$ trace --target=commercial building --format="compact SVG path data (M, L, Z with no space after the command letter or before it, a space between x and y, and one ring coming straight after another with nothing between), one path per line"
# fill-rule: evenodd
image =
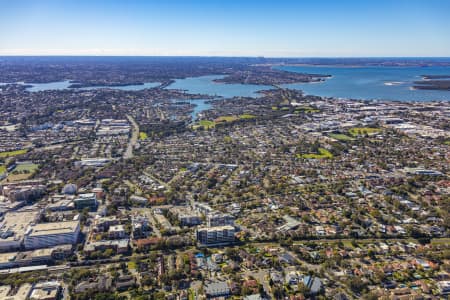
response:
M16 262L15 261L18 254L18 252L10 252L6 253L0 253L0 269L3 269L12 268L16 266Z
M7 269L25 267L36 265L42 265L47 264L53 261L52 255L53 249L51 248L45 248L43 249L39 249L31 251L12 252L4 253L0 253L0 269Z
M90 166L95 167L99 167L103 166L107 164L111 161L111 159L105 158L85 158L87 159L82 159L82 160L75 163L75 165L90 167Z
M4 300L14 300L29 299L30 293L31 295L32 285L29 283L25 283L20 286L15 293L11 294L11 292L9 292L9 296L2 297L1 299Z
M129 239L119 239L121 240L101 241L90 243L85 244L83 251L84 253L88 255L95 251L104 251L107 249L111 249L113 250L117 253L124 253L128 251L129 245Z
M37 222L40 216L40 212L35 210L36 211L12 212L7 212L0 223L0 251L11 251L19 249L22 245L25 234L30 225Z
M30 227L25 234L24 245L26 249L33 249L49 247L65 244L76 244L80 230L80 225L79 221L68 221L66 222L42 223Z
M39 283L34 286L29 299L32 300L55 300L59 298L60 291L61 289L61 285L59 282L53 281L51 282L47 282Z
M197 240L200 245L205 246L211 246L231 244L235 241L235 232L236 232L234 227L229 225L225 225L227 226L222 226L202 228L197 230Z
M90 210L94 210L96 209L98 205L97 198L95 193L88 193L84 194L80 194L74 201L75 208L78 210L82 210L85 208L89 208Z
M8 295L11 289L11 286L7 285L4 285L0 286L0 299L5 299Z
M46 208L47 209L53 212L60 211L65 211L72 210L74 209L74 205L73 201L76 197L72 195L67 195L63 194L65 195L54 195L49 198L49 203Z

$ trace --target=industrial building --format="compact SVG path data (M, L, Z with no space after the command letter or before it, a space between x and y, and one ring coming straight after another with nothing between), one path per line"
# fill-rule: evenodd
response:
M58 245L67 244L76 244L80 230L80 225L79 221L69 221L65 222L41 223L30 227L27 231L25 235L24 241L24 245L26 249L33 249L50 247Z

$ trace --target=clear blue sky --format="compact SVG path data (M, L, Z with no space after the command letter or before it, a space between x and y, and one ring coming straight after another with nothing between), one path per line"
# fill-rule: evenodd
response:
M168 0L154 1L122 0L72 0L0 0L0 55L41 55L198 55L289 56L306 57L333 56L450 56L450 0L309 0L275 0L271 1L257 0Z

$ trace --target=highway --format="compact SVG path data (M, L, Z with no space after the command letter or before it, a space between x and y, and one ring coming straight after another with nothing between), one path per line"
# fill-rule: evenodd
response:
M137 142L139 135L139 126L131 115L127 115L127 119L129 120L132 125L132 134L130 139L128 143L126 151L124 153L123 157L124 159L128 159L133 157L133 148L134 146Z

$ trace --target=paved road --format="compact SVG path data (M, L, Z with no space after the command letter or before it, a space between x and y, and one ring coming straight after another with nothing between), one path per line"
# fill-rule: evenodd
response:
M129 120L132 125L132 135L130 139L123 157L124 159L128 159L133 157L133 148L134 146L137 142L139 135L139 126L131 115L127 115L127 119Z

